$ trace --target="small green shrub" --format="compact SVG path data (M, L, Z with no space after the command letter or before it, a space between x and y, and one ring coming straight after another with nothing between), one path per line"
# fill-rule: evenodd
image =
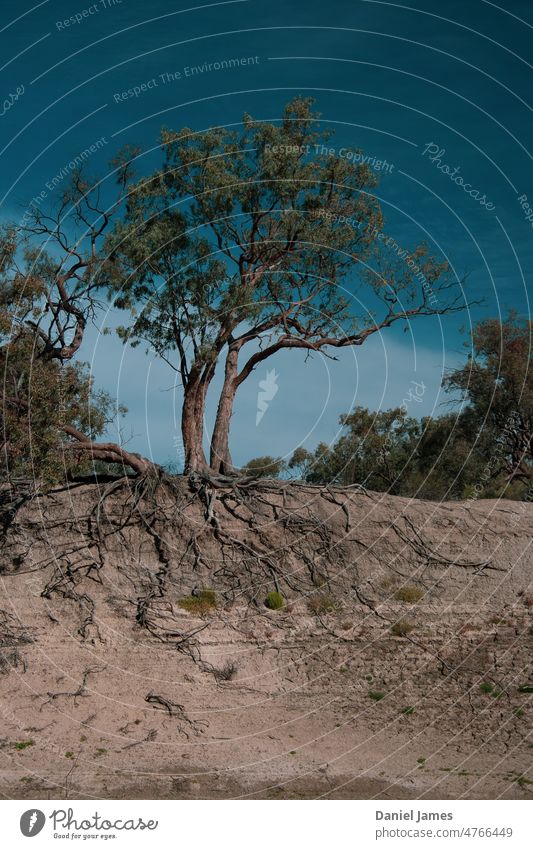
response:
M283 607L284 603L283 597L280 593L276 591L271 591L267 596L264 603L266 607L272 610L277 610Z
M417 763L422 765L426 762L426 758L424 757L420 757L417 759Z
M369 698L370 698L375 701L379 701L383 699L385 697L385 693L381 691L369 691L368 694Z
M70 751L66 751L68 752L65 752L65 757L70 759L74 757L74 752Z
M488 682L482 682L479 688L482 693L489 694L493 692L493 685Z
M200 615L205 615L217 607L216 593L211 589L202 589L197 595L193 595L180 599L178 603L180 607L193 614Z
M307 603L308 610L315 615L318 615L334 611L336 608L336 602L332 595L324 593L317 593L309 596Z
M529 685L522 685L518 687L518 692L523 693L533 693L533 686Z
M36 744L33 739L30 739L30 740L18 742L14 744L14 748L17 750L23 750Z
M415 710L413 706L406 706L406 707L402 709L402 713L406 715L410 715L415 712L413 711Z
M413 604L420 600L424 594L422 590L416 587L412 586L405 586L398 589L395 594L395 598L400 601Z
M394 636L403 637L407 636L413 629L414 625L405 620L399 620L393 624L391 628L391 632Z

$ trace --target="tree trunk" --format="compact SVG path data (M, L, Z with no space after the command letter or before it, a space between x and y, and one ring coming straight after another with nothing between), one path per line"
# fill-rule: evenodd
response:
M239 347L230 348L226 358L224 382L218 405L216 419L211 442L210 459L211 468L218 474L229 475L235 474L235 469L232 462L229 446L229 435L230 423L233 410L234 401L238 385L237 374Z
M208 387L214 374L214 366L208 365L201 376L199 375L190 380L185 388L181 423L184 452L184 474L190 474L196 472L202 473L210 470L203 449L203 432L205 405L206 396Z

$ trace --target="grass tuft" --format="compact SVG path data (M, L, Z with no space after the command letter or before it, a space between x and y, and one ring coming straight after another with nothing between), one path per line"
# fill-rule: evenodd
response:
M280 593L276 591L271 591L267 596L264 603L266 607L272 610L277 610L283 607L284 603L284 598Z
M413 604L417 602L422 598L424 594L422 590L416 587L412 586L405 586L398 589L395 594L395 598L400 601Z
M317 593L310 596L307 602L308 610L315 615L323 614L334 611L336 608L336 603L334 598L332 595L324 593Z
M385 693L381 691L372 691L372 690L368 692L369 699L370 698L375 701L379 701L383 699L385 697Z
M201 616L209 613L217 607L216 593L211 589L202 589L197 595L193 595L180 599L178 603L180 607L193 614Z
M399 620L393 624L391 628L391 632L394 636L403 637L407 636L414 628L413 624L405 620Z

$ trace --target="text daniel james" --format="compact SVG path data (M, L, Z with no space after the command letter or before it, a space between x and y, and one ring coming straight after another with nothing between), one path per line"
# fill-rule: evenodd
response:
M430 812L417 810L415 815L415 811L413 809L403 811L391 812L376 810L376 820L399 821L405 821L409 820L418 823L424 821L436 821L445 820L449 821L453 820L453 813L449 812Z

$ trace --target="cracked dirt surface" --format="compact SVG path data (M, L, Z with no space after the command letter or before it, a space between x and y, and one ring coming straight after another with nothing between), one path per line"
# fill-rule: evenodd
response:
M531 798L533 789L531 719L533 616L532 561L533 505L504 501L435 504L366 492L266 482L218 488L176 479L145 483L80 484L15 507L6 498L0 563L2 582L0 629L0 793L10 798L517 798ZM213 588L217 605L196 613L185 610L179 600ZM267 610L263 600L274 589L285 598L281 610Z

